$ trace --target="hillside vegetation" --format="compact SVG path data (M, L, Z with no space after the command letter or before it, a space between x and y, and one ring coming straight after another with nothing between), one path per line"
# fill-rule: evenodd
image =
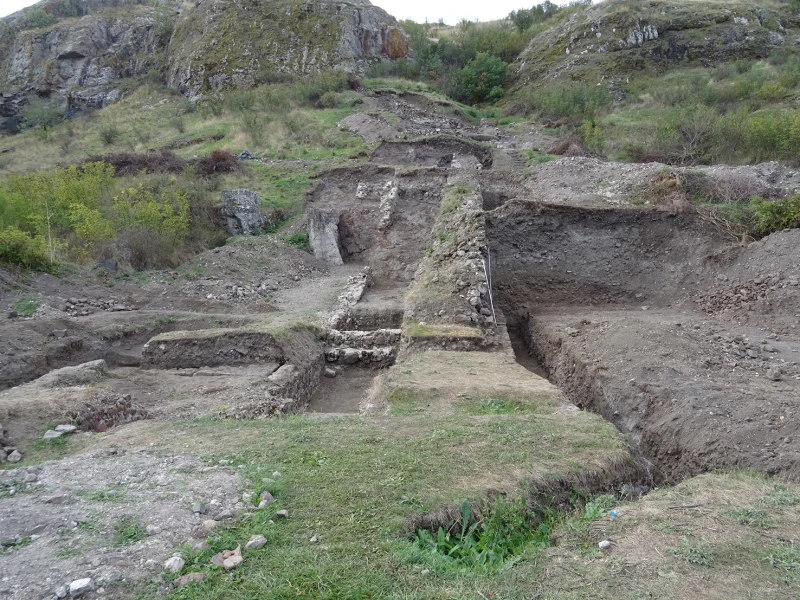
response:
M335 123L350 113L357 96L348 90L348 77L342 72L214 95L195 105L157 86L145 86L119 104L67 121L46 118L51 110L45 102L30 106L24 134L0 138L0 223L0 261L50 271L63 262L82 262L107 258L137 269L177 265L194 252L223 242L225 235L214 217L220 189L246 187L258 192L264 202L263 211L277 224L298 214L311 176L319 170L360 155L363 141L335 127ZM260 161L237 161L234 156L246 148L256 156L274 161L269 167Z
M188 32L201 13L183 15L178 33L164 6L138 0L98 1L71 0L66 3L45 2L2 21L0 41L8 49L22 37L36 44L56 34L77 36L60 56L85 55L82 27L127 16L136 19L142 33L134 47L155 49L146 60L135 53L118 65L121 78L112 82L118 102L100 110L65 105L60 94L28 95L14 120L23 133L0 138L0 258L5 262L40 269L54 269L58 263L110 258L135 268L176 265L193 252L221 243L225 236L213 221L219 191L224 187L248 187L260 194L271 223L281 223L301 212L302 199L316 171L363 159L368 149L362 139L335 127L363 101L358 76L337 71L298 77L306 68L278 70L266 63L243 78L206 78L199 88L167 84L178 54L169 49L197 42ZM562 8L548 2L514 11L504 20L487 23L462 22L454 27L403 21L414 58L373 61L364 81L380 88L434 90L473 107L461 107L471 119L489 118L502 127L534 122L552 130L563 141L534 153L543 160L555 154L593 154L616 160L681 165L725 163L738 164L777 160L794 165L800 152L800 58L794 46L800 20L798 3L767 1L756 7L737 2L625 2L610 0L596 5L584 0ZM795 199L764 203L744 193L722 200L689 182L677 182L692 201L720 205L721 215L734 221L733 229L757 237L800 220ZM58 75L44 77L50 86L71 84L60 58ZM237 161L231 156L246 150L272 163ZM34 61L25 76L34 82L45 76ZM219 51L248 53L241 48L220 44ZM153 232L164 243L142 244Z

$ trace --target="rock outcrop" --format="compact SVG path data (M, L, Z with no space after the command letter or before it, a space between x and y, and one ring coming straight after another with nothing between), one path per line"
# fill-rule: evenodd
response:
M395 59L409 55L409 41L394 18L367 0L345 2L285 0L201 0L188 6L176 0L166 0L155 6L140 0L47 0L0 20L0 119L13 120L30 96L56 99L66 112L103 106L116 99L137 80L150 73L164 74L170 86L195 99L209 90L268 81L270 72L307 75L333 69L359 73L374 61Z
M609 0L576 12L565 22L549 29L534 38L515 64L516 75L522 85L561 78L585 81L592 84L611 84L611 88L623 88L630 73L646 71L656 75L676 66L712 66L721 62L745 58L764 58L776 47L797 44L796 34L791 31L799 25L797 16L775 6L765 7L707 2L676 3L663 0L647 1Z
M231 235L255 235L263 233L267 221L261 211L261 198L254 191L243 189L234 189L232 190L223 190L221 194L221 202L220 215L223 225Z
M66 112L90 108L100 108L118 98L121 93L120 79L142 77L155 67L169 39L169 25L159 25L159 19L169 18L170 9L136 5L126 6L125 12L109 10L116 4L125 4L118 0L69 0L65 2L46 0L0 21L0 117L10 118L17 114L27 97L34 96L57 99Z
M313 74L328 69L358 72L373 60L404 58L409 52L408 40L393 17L367 0L352 0L348 2L281 0L244 0L234 3L224 0L200 0L194 8L179 18L170 48L168 84L184 93L195 97L207 90L252 83L268 78L270 73Z

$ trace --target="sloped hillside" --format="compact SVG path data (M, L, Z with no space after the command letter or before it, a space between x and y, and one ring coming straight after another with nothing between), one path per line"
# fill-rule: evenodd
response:
M610 80L612 84L624 86L633 75L643 71L653 74L662 73L672 68L691 66L712 66L722 62L748 58L763 58L780 46L790 47L798 43L796 32L800 18L788 2L762 2L757 5L741 2L666 0L643 1L609 0L576 12L564 23L544 31L534 38L515 64L516 75L521 84L557 79L579 80L594 84Z
M246 0L239 2L204 0L191 4L143 0L46 0L0 21L0 118L13 119L28 96L58 97L66 109L105 106L145 76L157 81L167 80L173 88L196 97L209 89L266 80L274 71L302 76L333 68L358 72L374 61L408 55L408 41L395 19L366 0L346 2L282 0L277 2Z

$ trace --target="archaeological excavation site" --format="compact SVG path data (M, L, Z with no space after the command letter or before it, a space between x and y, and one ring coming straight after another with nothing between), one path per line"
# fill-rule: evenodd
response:
M541 9L549 29L534 33L497 98L459 101L432 85L375 76L376 69L423 60L412 20L400 23L370 3L288 2L278 11L260 0L225 9L222 2L164 3L69 0L69 15L49 0L1 20L1 56L0 225L0 355L0 599L467 599L787 599L800 597L800 186L797 159L701 160L709 155L609 155L592 146L592 129L573 115L555 121L523 93L567 71L588 79L611 59L584 40L627 26L615 60L626 67L644 60L687 61L705 48L690 32L736 36L736 49L776 69L794 61L768 63L775 40L800 24L796 9L760 38L778 7L722 9L708 1L709 21L686 26L681 4L655 3L674 13L671 26L631 24L617 1ZM236 26L249 32L248 7L285 29L267 31L287 52L254 41L236 50L253 60L216 56ZM54 98L71 89L67 122L78 141L63 142L62 124L30 126L32 97ZM544 42L557 48L569 37L574 56L543 69ZM621 137L624 118L601 103L592 118L609 118ZM634 92L609 78L610 101L623 104ZM160 53L165 81L156 85L146 54ZM25 44L53 57L49 68L23 56ZM163 34L163 6L175 5L174 28ZM427 29L429 41L472 30ZM730 48L715 46L719 62L733 61ZM14 205L29 211L12 226ZM765 213L783 220L765 230Z

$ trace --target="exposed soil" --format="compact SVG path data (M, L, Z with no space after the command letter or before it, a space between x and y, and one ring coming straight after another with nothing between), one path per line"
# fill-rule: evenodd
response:
M320 386L309 402L308 407L309 412L335 414L359 414L361 404L373 384L377 373L373 370L364 368L354 367L339 370L334 378L326 378L321 381Z
M597 411L633 437L640 450L653 462L662 476L672 481L718 467L742 467L797 478L800 447L795 424L800 344L796 331L798 271L792 248L800 239L797 231L784 232L749 247L733 244L694 214L624 209L593 209L547 206L515 202L493 211L487 219L492 250L497 301L511 324L522 331L528 349L540 360L552 380L563 388L578 406ZM760 272L758 292L734 293L728 305L709 301ZM707 309L706 315L698 311L698 302Z
M574 407L596 412L630 437L638 463L621 447L614 462L624 477L650 469L656 480L674 481L719 467L743 467L792 479L800 479L800 436L797 432L800 362L799 230L781 232L745 246L679 202L649 205L647 193L664 165L624 165L575 156L532 166L525 151L546 149L554 138L525 123L502 128L486 123L475 125L454 106L417 94L380 93L366 97L362 112L340 124L379 145L368 164L323 172L307 198L307 206L337 216L336 239L344 264L329 264L272 236L239 239L196 256L179 269L131 277L92 269L65 277L0 274L0 304L9 307L19 298L33 298L40 307L32 316L0 320L0 389L0 420L9 430L7 443L26 452L49 426L78 421L91 431L96 420L77 416L100 397L112 399L124 415L109 426L126 428L126 414L164 420L212 416L258 418L305 410L328 416L390 410L372 397L398 353L406 363L393 371L393 383L453 414L506 393L546 397L547 419L563 426L578 418L616 433L607 423ZM46 596L71 579L92 575L113 597L128 598L123 582L151 578L174 549L190 539L202 519L189 510L194 497L241 512L239 475L189 458L135 453L89 454L0 473L0 539L15 544L32 532L45 538L0 556L0 592L14 599ZM800 175L777 164L703 169L710 181L772 196L799 188ZM104 543L104 536L124 512L162 531L121 550ZM65 379L70 373L49 371L102 358L109 368L90 380ZM94 491L123 487L130 501L119 507ZM597 465L599 481L617 482L613 466ZM72 545L80 545L86 559L62 558ZM98 535L79 534L79 523L96 523ZM495 479L471 482L476 490L501 485ZM203 454L203 444L195 441L186 454ZM332 314L340 325L324 330ZM440 349L472 351L421 354ZM521 471L503 483L522 481ZM47 499L62 495L64 507Z

